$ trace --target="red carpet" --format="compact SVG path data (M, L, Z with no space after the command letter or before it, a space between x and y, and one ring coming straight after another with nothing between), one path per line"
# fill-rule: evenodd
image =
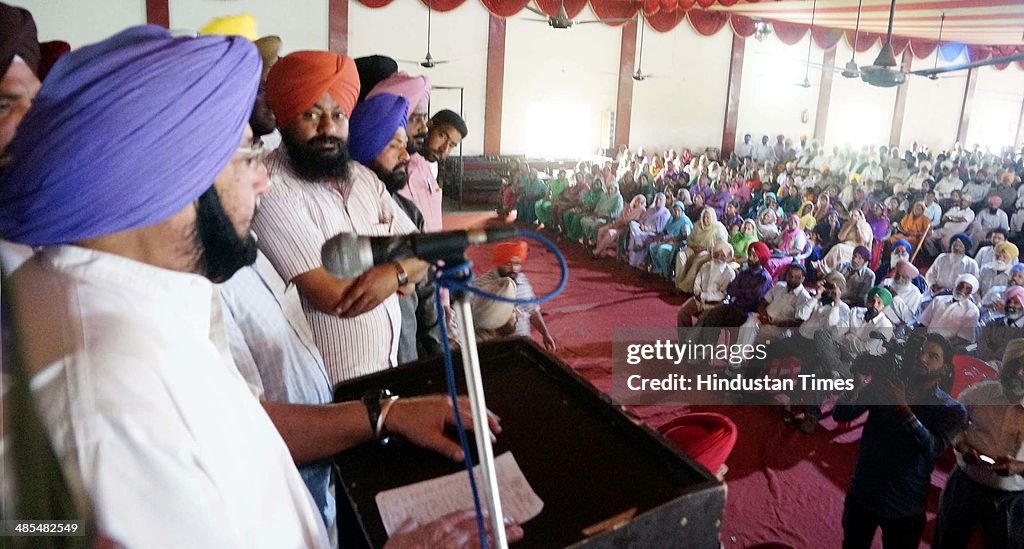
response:
M811 549L839 547L842 539L841 518L844 494L853 466L863 419L845 431L826 418L814 436L803 436L796 428L783 426L778 407L756 406L687 406L666 405L633 407L632 412L654 427L688 411L710 411L726 414L740 429L737 444L727 463L728 500L724 519L722 540L726 548L749 548L765 545ZM556 354L600 389L610 391L612 329L622 327L675 326L676 311L683 299L672 294L668 281L643 274L606 259L594 260L578 245L560 242L571 271L568 286L560 297L542 306L546 322L558 346ZM558 271L554 255L533 243L524 269L538 295L551 289L557 283ZM942 472L934 474L925 544L931 541L940 488L951 465L947 460ZM491 216L460 214L446 218L446 229L480 226ZM469 252L478 273L490 268L490 249L478 246Z

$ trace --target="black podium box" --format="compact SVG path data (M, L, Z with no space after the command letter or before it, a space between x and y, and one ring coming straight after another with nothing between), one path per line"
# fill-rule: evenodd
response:
M721 482L646 426L637 423L583 378L527 338L485 343L479 347L487 406L500 417L503 430L494 447L495 456L510 450L533 489L544 502L543 512L523 525L525 537L516 547L648 548L653 547L720 548L719 531L726 490ZM383 447L367 443L336 456L342 479L337 493L341 547L381 547L387 538L374 498L378 492L464 470L461 465L400 440ZM340 384L335 391L335 401L359 399L366 391L386 388L403 397L445 391L443 360L430 359ZM594 526L635 508L633 519L593 534ZM460 358L455 356L455 366L459 387L464 387Z

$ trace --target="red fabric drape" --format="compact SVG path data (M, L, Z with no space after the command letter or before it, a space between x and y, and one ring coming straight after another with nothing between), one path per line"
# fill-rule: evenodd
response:
M701 6L700 7L705 9L717 3L716 0L696 0L697 5Z
M779 40L788 45L794 45L800 42L805 36L809 27L807 25L792 23L781 21L772 21L772 26L775 34Z
M479 0L491 14L499 17L508 18L522 11L529 2L529 0Z
M393 0L357 0L362 4L367 7L372 9L381 8L386 6L390 4Z
M462 5L467 0L421 0L424 6L430 6L432 10L440 12L447 12L455 9ZM480 0L486 5L488 1ZM503 3L499 1L498 3Z
M590 0L590 5L597 18L603 21L610 19L625 19L633 17L638 10L639 5L633 2L624 2L620 0Z
M812 36L816 45L823 50L828 50L834 48L843 36L842 30L819 27L812 28Z
M935 41L920 39L910 39L909 46L914 56L919 59L923 59L932 55L935 51L938 45L939 44Z
M581 12L586 5L588 0L565 0L564 2L566 13L570 19L576 18ZM561 3L560 0L536 0L537 7L542 11L551 16L557 15Z
M853 49L855 41L857 45L856 48L857 53L862 53L867 51L872 48L879 39L878 34L862 32L857 33L856 39L852 30L848 30L844 32L844 34L848 45Z
M756 32L755 21L752 19L744 16L732 15L730 18L731 27L734 33L745 38L752 36Z
M661 10L661 0L643 0L643 4L642 6L645 17L651 16L657 13Z
M686 12L691 25L697 33L706 36L714 35L724 27L728 21L728 13L716 11L690 10Z
M891 40L891 44L898 63L900 62L900 57L909 44L909 40L910 39L896 36L893 36ZM880 45L884 45L884 36L880 41Z
M686 16L687 12L682 10L675 10L670 12L666 11L661 11L646 18L647 21L654 30L663 33L673 30Z

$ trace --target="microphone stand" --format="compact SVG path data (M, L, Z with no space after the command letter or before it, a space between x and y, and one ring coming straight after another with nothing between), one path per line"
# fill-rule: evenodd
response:
M491 443L487 409L482 381L481 370L469 297L469 293L464 290L453 290L452 295L452 304L456 314L460 335L462 360L474 427L473 431L477 447L479 464L483 474L483 489L496 548L507 549L508 545L501 504L493 451ZM455 261L445 261L445 265L462 265L461 270L446 275L468 284L471 274L464 257ZM444 267L437 265L438 272L445 273Z

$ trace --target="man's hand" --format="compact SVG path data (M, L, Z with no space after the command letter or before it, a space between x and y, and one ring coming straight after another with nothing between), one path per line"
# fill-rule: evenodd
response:
M902 381L898 380L893 377L889 377L881 382L879 386L879 395L883 403L895 405L901 407L907 406L906 386Z
M474 509L449 514L423 526L410 519L403 523L391 536L385 545L387 549L480 548L476 519ZM506 535L510 544L522 539L524 534L522 528L508 517L505 517ZM485 517L488 547L493 546L494 542L489 520Z
M990 468L998 475L1003 476L1024 475L1024 461L1017 460L1007 456L1002 456L995 459L996 463Z
M543 342L544 346L548 351L552 353L556 351L556 345L552 337L548 334L543 334Z
M385 425L390 431L403 437L418 446L435 451L455 461L463 460L464 456L459 444L443 434L446 427L456 425L454 412L449 396L433 395L433 396L401 398L393 404L386 418ZM466 397L459 397L459 409L463 426L470 430L474 429L469 401ZM488 410L488 421L492 438L501 432L500 418Z
M379 305L398 290L398 281L395 267L390 264L374 266L355 279L353 284L349 286L335 308L335 314L344 318L351 318L366 313Z
M966 464L973 465L984 465L985 463L980 460L979 453L976 448L965 442L960 442L955 447L956 450L960 455Z

